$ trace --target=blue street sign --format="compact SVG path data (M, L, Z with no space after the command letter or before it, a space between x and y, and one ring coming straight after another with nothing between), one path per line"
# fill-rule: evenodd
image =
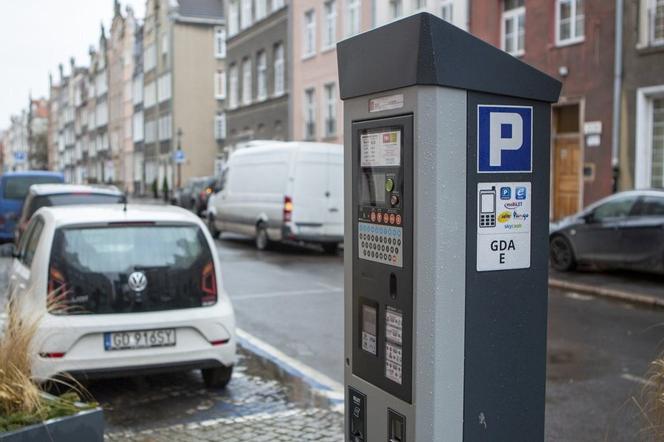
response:
M186 158L183 150L177 150L173 152L173 158L176 163L184 163Z

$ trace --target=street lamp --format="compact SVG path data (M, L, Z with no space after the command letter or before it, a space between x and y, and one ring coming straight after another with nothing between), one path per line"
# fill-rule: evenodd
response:
M178 127L177 134L177 154L176 158L177 168L177 188L181 188L181 163L180 159L181 151L181 140L183 133L182 129Z

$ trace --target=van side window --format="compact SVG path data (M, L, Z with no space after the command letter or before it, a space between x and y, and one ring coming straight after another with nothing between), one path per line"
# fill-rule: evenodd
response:
M31 265L43 230L44 224L43 220L41 218L37 218L34 222L30 233L28 237L25 245L25 249L20 258L23 263L28 267L32 266Z

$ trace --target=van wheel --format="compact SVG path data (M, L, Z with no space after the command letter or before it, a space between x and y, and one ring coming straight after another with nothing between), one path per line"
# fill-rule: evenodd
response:
M270 241L268 236L266 227L262 223L257 226L257 228L255 240L255 244L257 249L262 251L268 249Z
M224 389L231 380L233 369L232 365L228 367L227 366L206 369L202 369L201 373L206 387L212 389Z
M550 241L550 261L553 268L558 271L564 272L573 270L576 266L576 261L572 247L569 241L564 237L560 235L555 235Z
M214 220L214 216L210 213L207 218L208 218L207 221L208 229L213 238L217 239L220 237L221 231L216 228Z
M334 255L338 254L337 253L338 247L338 243L323 243L322 246L323 250L325 254Z

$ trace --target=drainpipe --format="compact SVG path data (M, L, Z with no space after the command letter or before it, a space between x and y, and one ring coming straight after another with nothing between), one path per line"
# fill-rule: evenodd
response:
M619 157L620 142L621 106L622 73L623 53L623 47L622 43L623 37L623 4L624 0L616 0L615 11L615 50L614 73L613 108L612 135L612 160L613 182L613 193L617 192L618 188L618 182L620 170Z

